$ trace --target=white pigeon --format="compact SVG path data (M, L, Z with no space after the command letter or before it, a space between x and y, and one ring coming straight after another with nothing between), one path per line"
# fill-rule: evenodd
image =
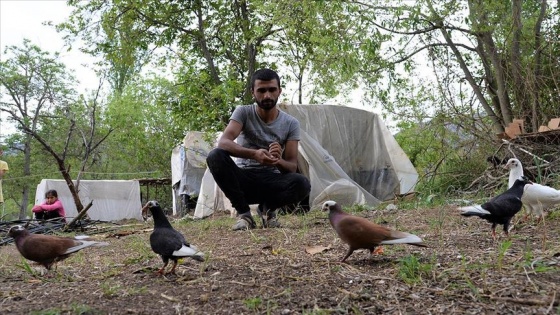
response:
M551 187L534 183L530 185L525 185L523 194L521 200L528 212L525 218L527 218L528 214L532 214L542 219L543 211L560 203L560 191ZM518 159L513 158L508 160L507 164L503 167L510 170L508 185L508 188L512 186L516 179L524 176L522 164Z

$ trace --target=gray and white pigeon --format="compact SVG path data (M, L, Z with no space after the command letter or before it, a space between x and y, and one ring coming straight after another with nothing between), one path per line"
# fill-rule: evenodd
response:
M423 242L421 238L415 235L409 233L397 231L374 223L364 218L345 213L341 208L341 206L334 201L330 200L325 202L322 207L322 211L329 211L329 220L339 237L349 246L348 251L341 261L344 262L356 249L368 249L374 254L376 247L383 245L406 244L423 247L427 247Z
M40 234L33 234L20 225L15 225L9 229L8 235L14 239L16 247L22 256L27 259L38 263L44 266L47 270L51 269L52 265L58 261L62 261L74 253L88 247L95 246L105 246L110 244L103 242L85 240L86 236L77 236L74 238Z
M527 211L528 212L525 218L530 214L537 216L540 221L543 217L543 211L556 205L560 204L560 191L551 187L535 183L533 183L524 187L524 192L521 200ZM507 164L503 167L510 170L508 183L508 187L512 187L516 180L524 176L523 168L521 162L517 159L513 158L508 160Z
M503 226L504 233L509 236L509 226L512 219L522 208L522 197L525 185L530 185L530 183L524 176L514 182L513 186L501 194L492 198L487 202L481 205L467 206L457 208L461 211L461 215L468 217L473 216L477 216L492 223L492 236L495 241L496 235L495 229L498 224L504 225Z
M164 264L162 268L157 271L157 274L162 275L170 260L173 260L173 266L169 273L174 273L177 263L180 258L189 257L195 260L202 262L204 261L204 253L198 250L195 246L188 243L183 235L172 227L162 210L158 202L154 200L148 201L142 209L142 215L145 219L148 209L152 213L154 224L154 229L150 236L150 243L152 250L162 258Z

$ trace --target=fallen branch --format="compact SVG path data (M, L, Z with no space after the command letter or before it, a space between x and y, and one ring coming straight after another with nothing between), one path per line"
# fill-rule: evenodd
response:
M75 223L83 217L84 217L87 212L92 206L93 204L93 200L91 200L87 206L83 209L80 212L74 219L63 228L63 231L67 231L69 228L73 227Z

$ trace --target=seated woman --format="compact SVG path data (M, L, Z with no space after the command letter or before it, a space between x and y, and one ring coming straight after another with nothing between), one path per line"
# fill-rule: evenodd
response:
M35 215L35 218L41 220L46 220L56 218L62 218L62 222L66 222L65 217L65 211L63 206L61 202L58 198L57 190L50 190L45 193L45 201L39 205L35 205L32 209Z

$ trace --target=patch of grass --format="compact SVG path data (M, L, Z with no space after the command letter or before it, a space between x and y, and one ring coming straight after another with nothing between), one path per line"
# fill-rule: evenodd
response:
M251 238L255 243L260 244L266 241L266 238L263 236L254 232L254 230L250 230L248 231L249 233Z
M249 309L254 311L258 311L260 307L263 302L261 298L259 297L252 297L254 298L245 299L243 302L244 305Z
M193 226L196 231L200 231L203 235L205 234L201 232L217 229L230 229L236 221L237 220L229 217L220 217L216 218L206 218L202 220L196 219L198 220L181 220L177 221L179 227L188 225L192 228Z
M371 210L373 209L371 207L367 205L362 205L356 204L346 208L346 212L347 211L351 213L358 213Z
M121 285L113 282L111 281L102 282L100 286L104 297L112 297L117 296L117 295L121 290Z
M21 257L21 264L16 265L26 272L30 275L34 277L37 275L37 274L25 258Z
M504 241L499 243L498 248L498 252L497 265L498 269L500 269L501 270L503 266L503 260L507 251L511 246L512 245L512 241L510 240L506 240Z
M558 210L552 211L550 211L546 216L546 220L549 221L557 221L560 217L560 210L556 209Z
M126 290L126 295L131 296L142 294L146 294L148 292L148 288L144 286L140 287L128 287Z
M87 315L100 314L102 313L94 309L87 305L81 304L76 304L74 303L70 305L71 313L71 314L76 315Z
M417 257L413 255L409 255L399 260L399 267L398 274L400 278L404 281L409 284L413 284L418 283L422 281L422 275L430 273L432 269L432 264L425 264L420 262Z

